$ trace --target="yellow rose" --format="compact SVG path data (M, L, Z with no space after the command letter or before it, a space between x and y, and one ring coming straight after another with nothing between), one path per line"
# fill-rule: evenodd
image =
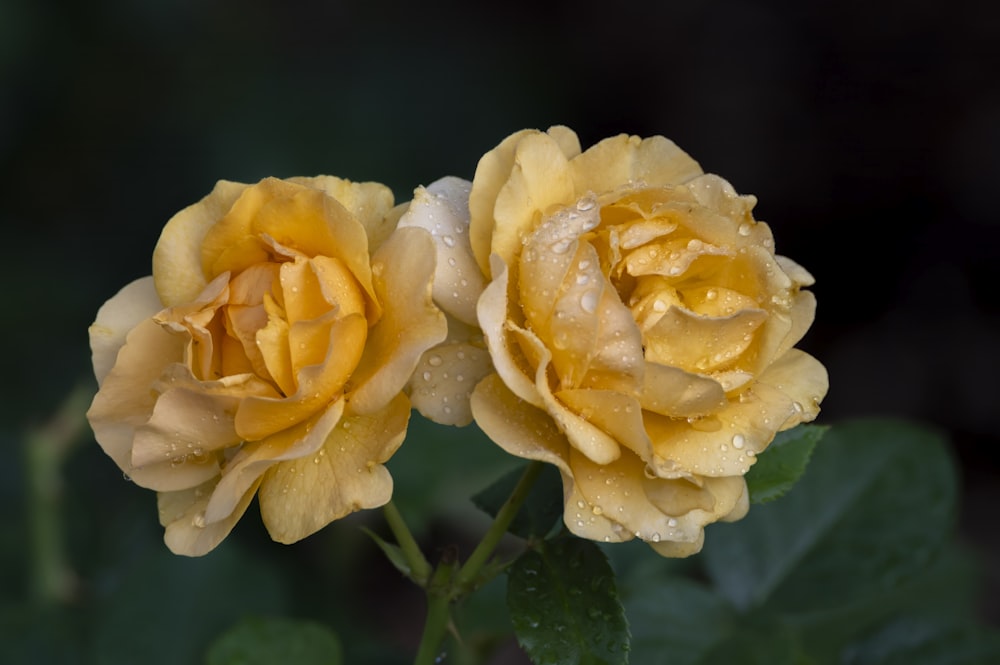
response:
M488 283L478 299L477 314L495 370L477 385L470 401L475 420L494 441L512 454L557 465L564 482L565 524L578 536L612 543L639 537L665 556L685 556L701 550L705 524L741 518L749 508L744 474L777 433L814 418L829 384L824 367L813 358L794 348L814 319L815 298L801 288L814 282L808 272L787 258L774 255L771 230L750 215L756 199L738 195L724 179L703 173L697 163L667 139L616 136L581 152L577 136L565 127L515 133L481 159L468 197L470 250Z
M176 214L165 227L153 254L153 275L129 284L101 308L90 331L95 372L100 388L87 415L101 447L134 482L158 492L160 518L171 551L196 556L212 550L229 532L257 493L264 523L274 540L293 543L354 510L384 505L392 494L392 479L383 465L404 439L411 404L402 391L423 351L445 339L447 322L430 298L436 257L431 237L420 229L395 229L391 192L380 184L351 182L327 176L314 178L266 179L255 185L220 181L208 197Z

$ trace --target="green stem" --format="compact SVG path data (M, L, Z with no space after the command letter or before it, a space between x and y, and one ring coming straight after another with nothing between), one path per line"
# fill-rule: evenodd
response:
M492 525L458 573L455 579L455 588L461 593L470 591L482 567L486 562L507 530L528 495L542 468L542 462L534 461L528 465L511 494L498 512Z
M455 552L447 549L427 586L427 614L421 640L415 660L413 665L431 665L437 661L440 647L445 635L450 617L451 594L449 592L451 578L455 564Z
M388 524L409 564L411 573L414 579L423 586L431 576L431 566L421 551L416 541L395 504L390 500L384 507L384 514Z
M65 557L61 520L61 468L73 444L78 441L86 425L85 412L92 393L89 387L81 385L75 388L65 399L54 416L43 426L28 432L25 438L26 496L30 527L31 594L36 603L43 604L65 602L71 598L73 590L73 576Z
M423 633L414 665L431 665L435 663L450 620L450 606L453 601L474 589L479 580L479 574L527 497L542 468L542 463L536 461L529 464L511 494L498 512L493 523L464 565L455 572L455 553L450 550L446 551L426 588L428 604L428 610Z

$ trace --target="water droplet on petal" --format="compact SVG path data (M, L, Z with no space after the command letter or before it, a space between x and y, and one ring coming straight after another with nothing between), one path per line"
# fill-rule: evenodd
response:
M437 367L441 365L443 361L440 356L435 354L430 356L427 361L429 365L433 367Z
M732 443L735 449L741 449L745 446L746 441L744 436L740 434L736 434L732 439Z
M744 222L738 227L738 231L739 235L745 237L750 235L751 231L751 227L749 223Z
M598 300L598 292L595 290L591 290L586 292L581 296L580 305L583 310L588 313L593 313L596 311Z

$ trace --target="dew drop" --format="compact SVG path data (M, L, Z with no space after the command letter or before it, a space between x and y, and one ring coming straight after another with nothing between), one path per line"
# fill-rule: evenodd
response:
M441 365L443 361L440 356L435 354L430 356L427 361L429 365L433 367L437 367Z
M564 239L553 243L550 247L551 251L557 254L563 254L567 252L569 248L572 243L572 241L568 239Z
M744 222L738 227L738 231L739 235L745 237L750 235L751 231L751 227L749 223Z
M733 435L732 441L733 447L737 449L741 449L745 446L746 441L744 436L740 434Z
M596 311L598 299L598 292L595 290L591 290L586 292L581 296L580 303L581 308L587 313L593 313Z
M205 528L206 524L205 512L198 512L192 519L192 525L197 528Z
M451 235L442 236L442 242L448 247L453 247L455 243L454 239Z
M450 257L448 260L448 264L453 267L455 267L457 263L456 259L454 257Z
M424 371L422 374L422 378L426 381L430 381L432 374L428 371Z

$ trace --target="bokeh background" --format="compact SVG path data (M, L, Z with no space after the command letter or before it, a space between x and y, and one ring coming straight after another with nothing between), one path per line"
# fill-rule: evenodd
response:
M758 196L756 216L773 226L779 251L804 265L817 277L818 319L802 346L827 364L832 384L821 418L826 423L863 415L896 415L921 420L948 432L964 478L961 536L987 564L1000 561L995 509L1000 502L1000 438L997 429L1000 323L997 298L1000 159L1000 50L995 17L986 0L772 3L731 0L696 2L446 2L207 0L1 0L0 5L0 227L3 231L3 385L0 418L4 463L0 465L0 579L5 621L30 634L41 620L16 608L31 594L31 514L26 512L25 441L44 424L75 385L91 385L86 330L98 307L126 282L149 273L151 251L166 219L209 192L216 180L322 174L385 182L405 201L415 187L447 174L472 178L477 158L514 130L565 124L578 131L584 146L616 133L666 135L741 192ZM60 467L59 521L71 579L66 605L113 612L123 587L141 596L171 589L171 575L189 575L162 558L152 495L130 485L85 434ZM305 557L319 566L377 557L347 529L332 528L298 551L268 544L253 510L233 533L237 546L259 552L264 564L223 552L203 575L243 580L248 607L322 608L337 604L352 591L305 583L271 590L255 573ZM405 645L408 617L419 622L419 596L400 596L386 580L393 570L373 561L367 574L372 602ZM437 509L453 500L429 470L436 461L409 457L399 463L403 491ZM113 639L59 612L45 620L73 639ZM983 616L999 624L1000 567L988 565ZM468 444L469 435L430 430L440 453ZM421 532L433 536L439 523L411 508ZM71 657L43 639L53 651L52 662Z

